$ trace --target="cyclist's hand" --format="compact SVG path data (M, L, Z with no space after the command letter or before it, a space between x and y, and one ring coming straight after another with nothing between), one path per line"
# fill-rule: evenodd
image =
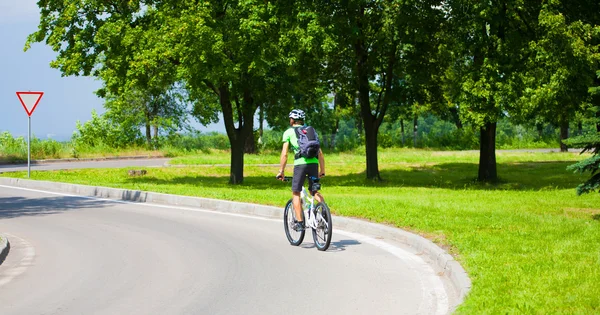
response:
M276 174L276 179L283 181L284 181L285 177L283 172L278 172L277 176Z
M325 173L323 172L319 174L319 178L325 177Z

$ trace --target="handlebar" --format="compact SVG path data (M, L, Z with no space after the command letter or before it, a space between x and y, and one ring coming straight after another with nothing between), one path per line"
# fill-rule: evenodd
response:
M318 183L320 180L320 178L312 176L310 176L309 179L316 183ZM283 179L283 181L288 182L292 180L294 178L290 176L285 176ZM276 176L277 181L278 180L282 180L281 177L282 176Z
M293 178L294 177L286 176L283 179L283 181L288 182L292 180ZM282 176L276 176L277 181L278 180L282 180L281 177Z

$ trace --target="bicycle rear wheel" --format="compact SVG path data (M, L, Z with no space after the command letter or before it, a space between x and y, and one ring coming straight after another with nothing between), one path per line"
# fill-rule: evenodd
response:
M313 239L316 246L318 250L323 251L327 250L330 245L331 240L332 236L332 220L330 210L325 203L319 202L315 208L316 216L318 220L317 225L317 229L312 229Z
M296 219L295 214L291 198L287 203L284 210L284 217L283 217L286 236L291 245L296 246L300 245L304 238L305 234L305 230L303 229L299 231L295 229L295 223ZM302 214L303 218L304 216L303 212ZM304 218L301 220L304 221Z

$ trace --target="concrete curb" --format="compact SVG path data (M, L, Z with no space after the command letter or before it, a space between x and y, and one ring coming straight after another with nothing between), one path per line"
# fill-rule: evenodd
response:
M158 193L111 188L22 179L0 177L0 184L4 185L86 196L134 202L142 202L198 208L222 212L240 214L279 219L282 217L282 208L276 207L204 198L173 195ZM466 272L454 258L432 242L420 236L400 229L356 219L336 216L334 220L334 227L343 230L370 236L379 239L388 239L407 245L434 266L436 270L448 278L454 287L459 302L451 310L461 304L471 287L471 282Z
M120 156L110 157L86 158L78 158L56 159L36 160L32 160L30 164L47 164L69 162L84 162L101 161L124 160L150 159L156 159L167 158L163 156L150 156L144 155L142 156L126 156L118 157ZM27 164L27 160L20 160L12 162L0 162L0 165L16 165Z
M8 254L10 250L10 244L7 237L4 235L0 235L2 239L0 241L0 265L3 263Z

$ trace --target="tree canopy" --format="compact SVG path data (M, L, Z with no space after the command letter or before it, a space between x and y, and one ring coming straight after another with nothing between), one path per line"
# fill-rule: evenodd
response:
M326 133L335 133L339 116L359 114L358 125L364 128L367 179L380 179L377 153L379 128L386 117L395 118L427 110L452 121L460 128L464 123L479 129L480 135L479 181L496 181L495 139L497 122L505 116L518 121L543 120L563 124L576 115L584 115L589 108L597 108L599 98L590 95L588 89L598 89L600 81L595 75L599 67L600 6L594 1L569 2L564 0L537 2L518 0L497 0L484 2L471 0L347 0L343 1L305 0L280 1L236 0L140 0L136 1L40 0L41 16L38 30L29 36L25 49L35 42L44 42L59 54L51 64L65 75L95 76L105 83L99 94L112 101L106 103L122 113L145 109L147 134L150 127L176 128L185 123L177 119L190 107L191 113L202 125L216 122L220 114L231 145L230 183L243 182L244 148L253 137L255 115L260 106L270 126L286 128L286 114L294 107L306 109L310 122ZM181 90L174 98L173 87Z

